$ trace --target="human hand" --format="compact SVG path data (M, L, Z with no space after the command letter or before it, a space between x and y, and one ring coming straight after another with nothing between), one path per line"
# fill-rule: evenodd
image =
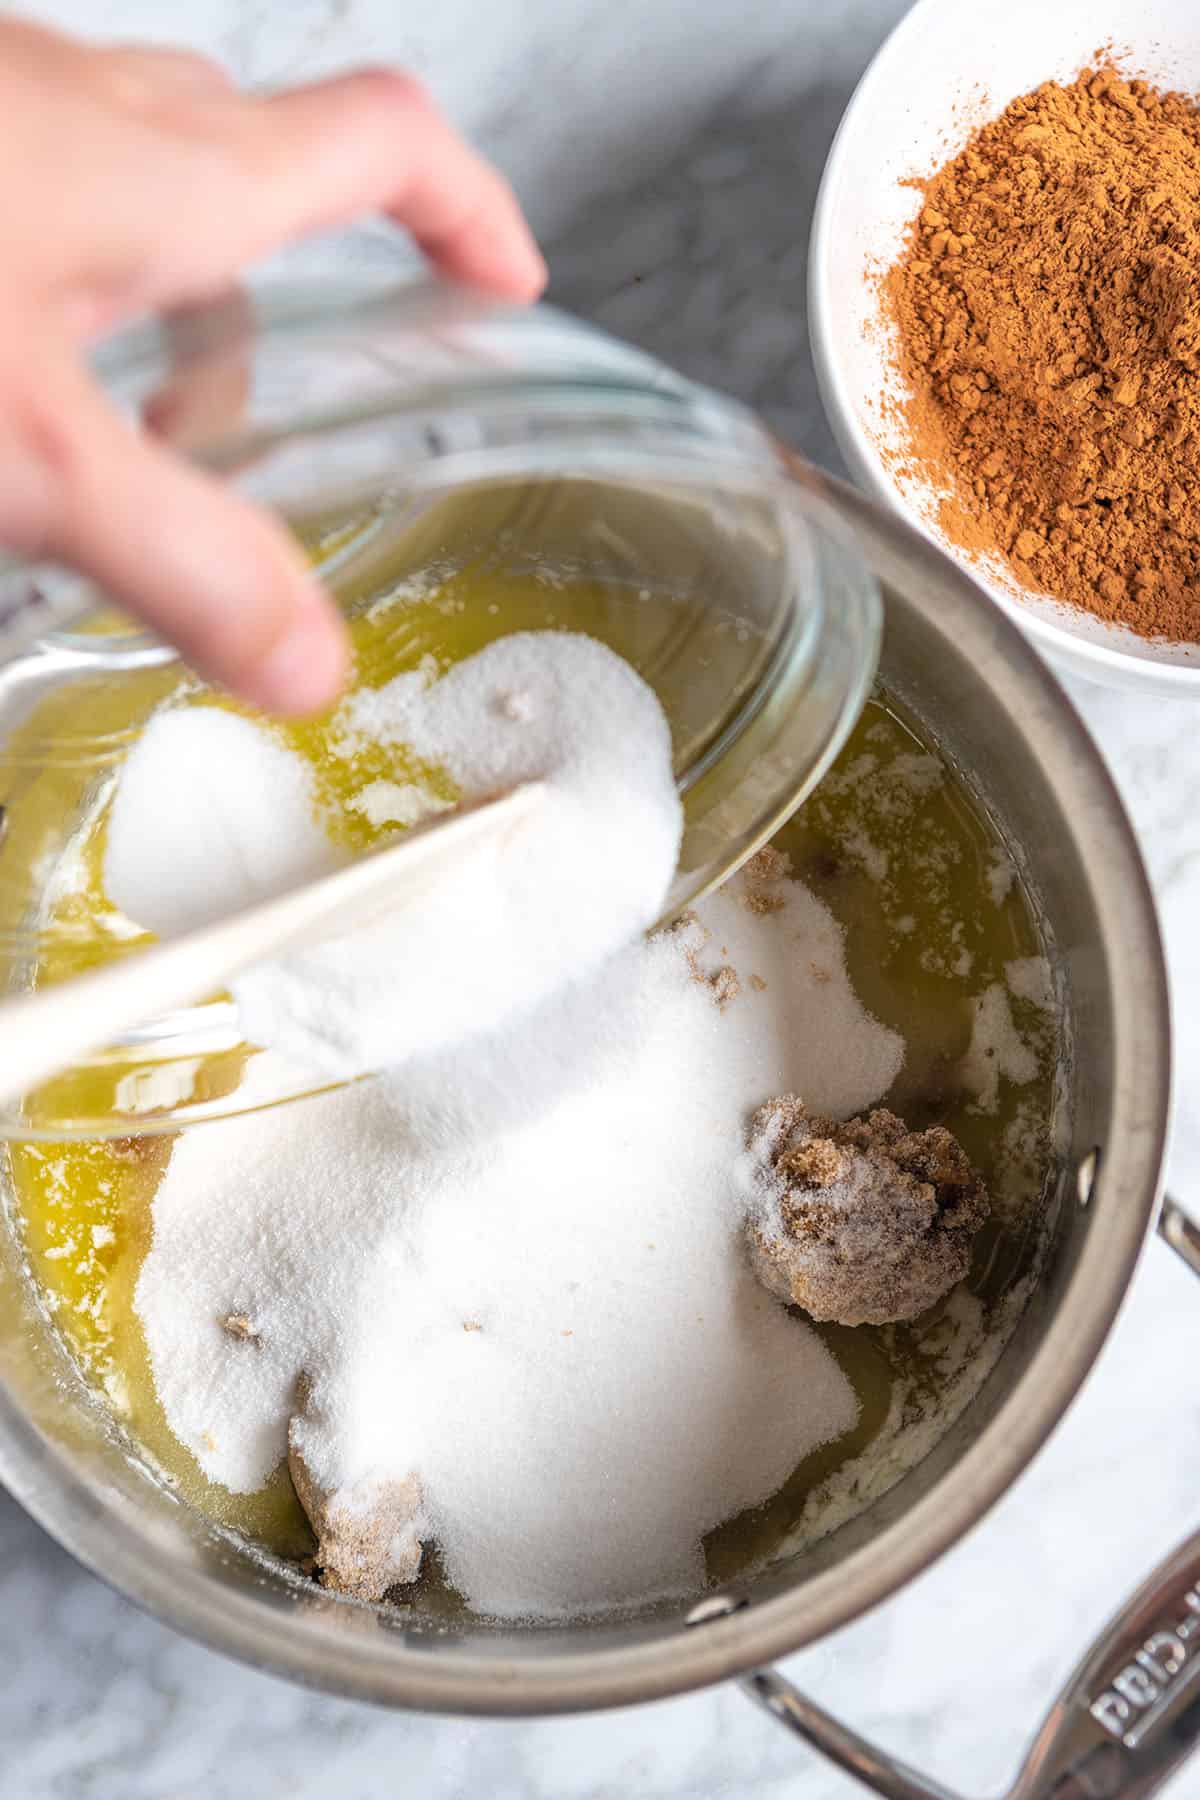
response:
M241 95L218 66L190 53L144 49L94 49L27 23L0 22L0 113L5 123L5 155L0 166L0 215L5 221L5 272L0 281L0 543L32 557L51 557L77 567L173 642L197 670L268 710L302 715L333 700L344 678L348 653L344 626L281 525L121 418L85 369L87 341L140 313L197 302L224 288L245 264L298 236L379 209L404 226L439 270L513 300L533 300L543 287L546 269L508 186L452 131L412 79L379 69L346 75L260 100Z

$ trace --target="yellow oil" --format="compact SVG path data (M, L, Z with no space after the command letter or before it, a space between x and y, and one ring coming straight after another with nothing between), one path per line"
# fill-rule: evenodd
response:
M1040 1075L1018 1090L1002 1083L998 1109L980 1114L954 1076L970 1038L970 1001L1014 959L1041 951L1036 922L1020 883L995 891L998 834L915 722L882 693L872 700L830 778L776 840L845 928L849 969L864 1004L907 1038L908 1058L888 1101L915 1125L941 1119L959 1134L988 1181L1008 1197L979 1239L970 1287L990 1307L1030 1268L1050 1166L1049 1134L1057 1045L1045 1019L1014 1003L1018 1023L1040 1047ZM11 1184L32 1273L81 1369L184 1496L212 1518L287 1556L303 1555L312 1541L283 1470L256 1496L235 1495L208 1481L167 1425L156 1396L132 1295L149 1240L152 1199L171 1152L170 1138L138 1137L115 1143L17 1143L8 1148ZM39 857L63 841L64 820L74 820L72 882L37 923L36 978L49 981L141 943L107 901L100 876L112 765L155 706L182 693L196 704L232 705L186 685L177 670L154 670L112 683L77 684L32 713L0 759L11 828L0 863L0 924L23 917ZM428 656L442 669L505 631L569 626L601 636L649 675L664 633L644 595L471 565L387 604L364 604L353 619L357 685L372 687ZM869 1446L887 1415L896 1379L936 1384L943 1309L905 1328L820 1328L859 1395L862 1413L854 1433L808 1458L774 1501L712 1534L709 1567L725 1577L780 1542L812 1487ZM367 780L399 775L452 798L445 776L419 764L398 770L394 753L366 749L352 761L331 752L334 721L273 727L310 762L332 829L354 848L363 849L377 834L347 803ZM66 1078L80 1112L104 1106L110 1075L91 1069ZM201 1076L217 1094L237 1085L240 1054L212 1058ZM72 765L61 756L67 736L89 750ZM436 1565L424 1587L426 1604L439 1603ZM1014 1161L1010 1143L1018 1126L1024 1153ZM913 766L937 779L909 780Z
M825 902L844 928L847 968L863 1005L907 1040L904 1066L883 1102L916 1128L941 1122L956 1134L990 1188L994 1211L976 1238L966 1288L991 1316L1034 1270L1040 1257L1056 1162L1052 1146L1059 1044L1059 1024L1027 1001L1011 998L1013 1021L1037 1056L1038 1076L1020 1087L1002 1080L995 1111L981 1111L958 1075L971 1038L972 1000L994 982L1004 982L1006 963L1043 954L1045 948L1029 898L1009 862L995 827L912 715L893 698L878 692L827 779L774 841L790 855L794 872ZM813 1452L768 1503L721 1526L707 1541L709 1574L719 1582L767 1559L787 1537L812 1490L869 1450L884 1425L897 1384L912 1422L937 1411L947 1382L945 1354L953 1329L945 1301L909 1324L880 1327L816 1326L855 1388L862 1409L854 1432ZM914 763L931 774L931 757L941 778L926 788L910 783Z

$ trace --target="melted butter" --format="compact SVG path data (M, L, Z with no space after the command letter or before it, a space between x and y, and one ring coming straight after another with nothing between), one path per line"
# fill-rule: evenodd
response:
M1005 866L996 831L913 719L881 695L871 702L838 763L814 798L775 840L845 928L848 968L864 1005L908 1040L907 1061L887 1101L916 1127L938 1119L956 1132L1003 1203L980 1236L968 1286L986 1307L1002 1299L1032 1267L1052 1159L1049 1147L1056 1045L1050 1023L1025 1003L1013 1002L1014 1017L1038 1052L1038 1077L1019 1088L1002 1081L997 1110L981 1114L956 1079L971 1033L971 1002L1013 959L1041 953L1036 922L1019 881L996 881ZM13 1189L33 1275L86 1376L187 1499L213 1519L289 1556L311 1549L311 1538L282 1467L261 1494L235 1495L208 1480L170 1431L155 1392L133 1295L148 1244L153 1196L170 1154L170 1139L137 1138L122 1143L16 1144L8 1152ZM105 819L115 761L156 705L185 691L186 679L171 669L143 672L120 684L83 682L43 703L10 741L4 760L12 822L0 885L0 927L22 916L51 851L62 853L64 820L73 821L69 880L43 917L37 952L37 979L50 981L146 942L109 906L102 882ZM443 669L505 631L565 626L590 631L620 651L651 680L668 629L647 596L592 583L559 583L480 564L382 603L364 604L352 622L356 686L376 687L403 668ZM707 1543L710 1571L722 1580L766 1556L783 1540L814 1487L869 1449L885 1425L897 1388L936 1405L947 1318L942 1306L905 1328L818 1328L855 1388L862 1412L852 1433L810 1455L770 1503L720 1528ZM334 753L336 722L330 717L273 728L310 763L330 830L355 850L382 835L350 801L372 779L411 781L439 799L454 797L444 774L368 745L349 757ZM230 1092L242 1071L241 1053L208 1058L194 1078L214 1094ZM68 1077L81 1112L104 1104L108 1074L92 1069ZM417 1598L433 1610L456 1610L431 1558ZM73 764L62 755L67 740L89 747ZM195 691L198 704L233 704Z
M1045 953L1032 908L991 822L909 712L882 693L868 707L825 783L773 840L790 854L794 873L822 899L844 928L847 969L863 1005L906 1038L905 1063L883 1101L916 1129L939 1122L956 1134L988 1185L994 1209L975 1241L966 1288L986 1319L1037 1267L1055 1162L1051 1145L1059 1042L1056 1022L1026 1001L1010 999L1014 1021L1037 1056L1037 1075L1027 1084L1002 1081L995 1111L981 1112L959 1076L972 1033L972 1002L990 985L1004 982L1007 963ZM959 1330L948 1298L915 1321L886 1327L815 1326L855 1387L862 1411L852 1433L811 1453L772 1500L718 1528L706 1543L709 1575L720 1583L767 1559L785 1542L813 1490L871 1451L896 1401L914 1425L937 1413L956 1361L946 1356Z

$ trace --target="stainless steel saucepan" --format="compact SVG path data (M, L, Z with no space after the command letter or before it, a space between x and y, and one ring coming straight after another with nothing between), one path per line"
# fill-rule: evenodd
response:
M636 1703L733 1677L797 1732L881 1794L920 1800L945 1791L879 1756L770 1672L771 1661L814 1642L889 1596L968 1530L1021 1472L1055 1426L1093 1364L1155 1226L1200 1275L1200 1236L1176 1208L1159 1204L1170 1091L1169 999L1153 900L1130 826L1100 757L1060 689L1012 624L939 552L851 491L799 467L772 448L775 469L807 486L812 505L831 509L857 541L885 594L884 682L916 711L1000 824L1043 913L1060 967L1071 1056L1062 1073L1069 1131L1045 1271L989 1380L937 1448L887 1494L823 1541L719 1593L697 1594L634 1619L548 1628L504 1627L339 1602L214 1529L136 1458L79 1376L27 1289L15 1236L0 1233L0 1477L32 1514L84 1563L149 1611L208 1645L311 1686L392 1706L477 1714L535 1714ZM1193 1540L1151 1581L1084 1664L1046 1724L1013 1794L1083 1800L1150 1794L1200 1734L1200 1539ZM615 380L593 385L593 415L625 392ZM441 401L439 442L458 429Z

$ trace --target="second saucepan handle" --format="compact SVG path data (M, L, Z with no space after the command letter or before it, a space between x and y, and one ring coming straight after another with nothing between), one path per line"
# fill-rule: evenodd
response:
M1007 1800L1149 1800L1200 1745L1200 1535L1198 1531L1163 1562L1101 1633L1050 1710ZM751 1698L805 1742L884 1800L960 1800L958 1795L872 1745L811 1701L774 1669L759 1668L742 1677L740 1685ZM1200 1225L1170 1196L1160 1212L1158 1231L1194 1274L1200 1277ZM689 1622L699 1627L739 1609L746 1603L732 1596L712 1595L694 1609Z

